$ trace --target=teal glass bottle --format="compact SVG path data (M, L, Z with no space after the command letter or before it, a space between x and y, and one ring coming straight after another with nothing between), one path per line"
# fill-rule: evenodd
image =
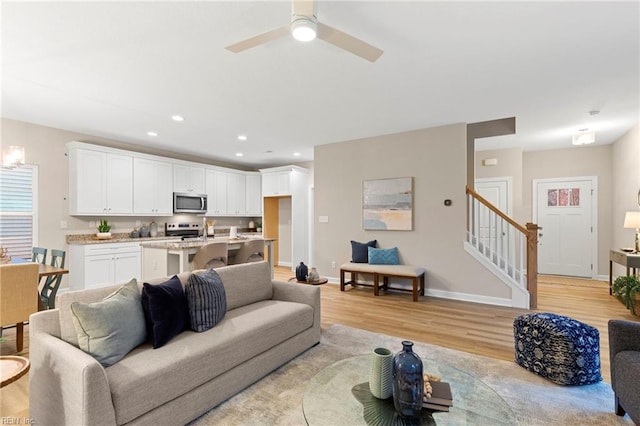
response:
M418 415L422 409L424 389L423 364L419 356L412 351L413 342L409 341L402 341L403 349L394 356L393 365L393 395L394 407L399 414L404 417L412 417Z

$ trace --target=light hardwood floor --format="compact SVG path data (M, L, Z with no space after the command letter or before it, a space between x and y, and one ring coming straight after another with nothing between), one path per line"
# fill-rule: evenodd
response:
M375 298L371 288L360 287L356 288L347 287L347 291L341 293L337 284L326 284L321 286L322 302L322 327L326 328L336 323L416 341L424 342L495 358L512 361L514 357L513 330L512 326L514 317L530 311L526 310L425 297L418 302L413 302L407 293L382 293ZM607 320L614 318L638 321L624 306L608 293L607 282L562 277L540 276L539 281L539 311L548 311L574 318L599 328L602 372L605 381L610 382L608 333ZM28 417L28 378L24 377L0 390L0 417ZM4 334L6 340L0 344L1 355L15 354L15 329L7 329ZM276 279L285 281L294 275L289 269L280 267L276 271ZM26 346L20 355L28 356L28 341L24 341ZM25 335L29 336L27 325Z

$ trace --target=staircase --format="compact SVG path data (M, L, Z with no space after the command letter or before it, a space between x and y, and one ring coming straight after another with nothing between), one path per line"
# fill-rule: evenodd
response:
M528 223L524 226L520 225L473 190L466 187L468 209L467 220L467 234L465 244L465 250L469 253L511 288L512 296L512 306L522 308L533 309L537 308L537 246L538 226L532 223Z

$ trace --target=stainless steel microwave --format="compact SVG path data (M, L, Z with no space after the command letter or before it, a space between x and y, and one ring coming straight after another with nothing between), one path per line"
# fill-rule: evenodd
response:
M173 213L205 214L207 211L207 194L186 193L174 192L173 195Z

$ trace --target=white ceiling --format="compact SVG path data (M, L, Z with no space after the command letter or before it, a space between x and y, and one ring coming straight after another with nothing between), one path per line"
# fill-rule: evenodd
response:
M290 2L21 2L3 2L1 6L2 66L2 116L113 139L257 167L312 160L315 145L461 122L474 122L516 116L518 134L481 140L479 149L518 147L531 150L571 147L571 133L586 126L596 131L597 144L612 143L639 121L640 2L472 2L320 1L317 11L319 21L356 36L384 50L382 57L373 64L319 40L304 44L286 37L236 55L223 47L289 22ZM185 121L178 124L169 118L174 114L184 115ZM240 133L249 136L245 143L235 139ZM589 116L589 110L601 110L598 116ZM152 130L159 134L155 139L146 135Z

